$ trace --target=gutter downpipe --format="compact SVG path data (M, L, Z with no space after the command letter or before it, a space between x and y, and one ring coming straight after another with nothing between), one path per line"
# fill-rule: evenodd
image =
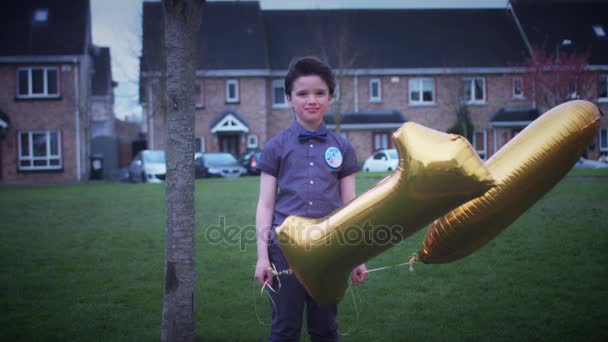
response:
M152 87L150 83L149 82L147 88L148 92L148 106L149 128L150 146L147 147L150 149L154 149L154 109L152 97L153 95Z
M358 74L356 73L355 72L353 84L354 90L354 97L353 95L354 104L353 108L355 113L359 112L358 111Z
M510 0L507 5L507 9L509 10L522 37L530 55L533 58L535 58L533 54L532 53L532 47L518 18L514 8ZM536 108L536 104L535 89L536 85L534 79L533 81L532 90L533 94L532 101L532 106L535 110Z
M80 134L80 122L79 99L79 68L78 59L74 58L73 62L75 66L74 76L75 96L75 105L76 109L75 111L76 147L76 163L77 181L80 182L81 180L81 157Z

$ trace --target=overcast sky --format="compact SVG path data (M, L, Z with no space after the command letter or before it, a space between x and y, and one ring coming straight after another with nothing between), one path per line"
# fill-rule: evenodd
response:
M141 26L142 0L91 0L93 44L111 47L113 79L119 82L119 86L115 90L115 112L117 117L123 119L127 116L134 117L141 117L141 109L138 104L138 87L139 65ZM483 8L505 8L508 0L259 0L262 9L318 9L341 8Z

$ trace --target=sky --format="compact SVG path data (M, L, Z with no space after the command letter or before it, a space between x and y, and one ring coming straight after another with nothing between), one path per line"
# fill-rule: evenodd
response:
M111 51L113 79L118 82L115 92L115 115L120 119L126 119L135 121L141 118L141 108L138 103L139 58L141 50L141 17L143 0L91 0L92 26L93 44L110 47ZM485 8L505 8L508 0L259 0L262 9L319 9L342 8Z

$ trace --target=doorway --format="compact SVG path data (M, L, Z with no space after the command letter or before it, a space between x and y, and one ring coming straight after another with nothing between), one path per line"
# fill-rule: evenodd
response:
M220 152L225 152L233 154L237 159L239 156L239 150L240 134L228 134L222 133L218 134L219 146Z

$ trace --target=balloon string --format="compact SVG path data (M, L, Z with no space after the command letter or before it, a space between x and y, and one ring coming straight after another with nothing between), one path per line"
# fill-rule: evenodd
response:
M265 291L273 307L275 312L277 311L276 305L269 291L271 291L276 294L279 292L282 286L279 275L289 275L293 273L291 269L289 269L278 271L273 262L270 269L272 273L276 278L278 282L278 287L276 291L269 283L270 280L266 280L262 286L260 291L260 295L264 295ZM254 279L253 284L254 294L253 298L254 300L254 309L257 319L261 326L267 326L261 319L257 309L257 305L255 293L256 280Z
M417 257L415 252L408 260L409 261L398 264L381 267L365 271L365 272L362 273L369 273L383 270L402 266L407 265L409 265L409 271L412 272L414 271L414 265L417 260Z
M355 313L355 321L351 327L345 332L343 333L338 330L340 335L344 336L348 336L351 332L353 332L359 320L360 314L357 304L357 297L360 303L361 299L361 298L356 286L348 286L351 290L351 296L352 296Z
M276 294L281 290L282 285L279 276L284 275L290 275L294 273L291 269L281 270L277 270L273 262L270 269L272 273L276 278L278 282L278 287L276 291L269 283L269 280L265 281L260 290L260 295L266 293L276 313L277 310L276 305L269 291L271 291ZM343 333L341 331L339 335L346 336L353 331L359 320L360 314L357 304L357 300L361 301L361 298L355 286L348 286L352 289L351 294L355 311L355 324L349 330ZM370 273L387 269L409 265L409 271L414 272L414 264L418 259L418 258L415 252L407 261L399 264L391 265L368 270L362 273ZM255 299L255 288L256 282L254 278L253 286L254 292L254 309L257 319L261 326L267 326L261 319L257 309L257 303Z

